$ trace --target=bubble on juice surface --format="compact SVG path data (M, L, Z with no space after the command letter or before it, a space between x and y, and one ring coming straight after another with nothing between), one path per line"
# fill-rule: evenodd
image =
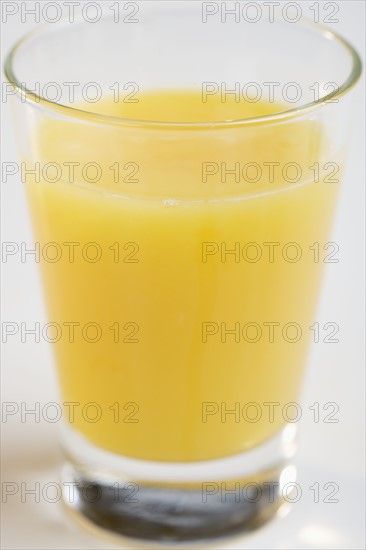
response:
M170 198L168 199L164 199L163 201L163 205L167 207L177 206L178 202L174 199Z

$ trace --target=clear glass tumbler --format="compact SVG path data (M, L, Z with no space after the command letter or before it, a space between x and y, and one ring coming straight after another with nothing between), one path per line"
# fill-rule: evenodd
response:
M6 61L6 98L13 103L21 160L21 175L27 191L40 260L49 320L45 334L54 347L63 404L62 442L65 455L63 477L65 502L84 520L115 533L146 539L177 541L218 536L256 527L275 514L295 480L296 422L301 384L324 264L336 251L329 238L348 137L350 94L362 68L358 55L346 41L321 25L260 14L254 21L234 3L234 15L223 11L227 3L203 2L116 2L95 19L91 12L41 27L16 44Z

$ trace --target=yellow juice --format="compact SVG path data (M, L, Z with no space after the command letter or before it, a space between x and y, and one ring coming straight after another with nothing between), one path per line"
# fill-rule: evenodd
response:
M296 119L267 128L266 123L230 128L225 124L162 128L148 124L152 120L185 122L234 120L272 113L280 107L273 104L224 102L212 96L203 104L199 92L172 91L141 94L138 103L101 102L92 109L104 114L147 121L143 123L120 125L108 120L98 132L86 116L74 122L57 117L43 124L35 138L33 157L43 163L56 162L63 168L60 179L50 165L47 177L26 179L36 237L46 258L41 261L50 322L62 328L62 335L54 344L63 402L73 403L74 415L66 406L71 426L95 446L126 456L155 461L191 461L217 458L253 448L270 438L286 423L282 407L297 400L316 311L316 301L338 185L334 178L313 177L326 139L316 119ZM74 182L64 176L71 163L76 163ZM274 418L269 419L269 403L276 403ZM296 164L301 167L301 176L295 179Z

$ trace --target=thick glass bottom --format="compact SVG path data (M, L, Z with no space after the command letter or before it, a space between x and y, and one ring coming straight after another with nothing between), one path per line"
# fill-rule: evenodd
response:
M119 535L163 542L197 540L231 535L243 531L255 529L270 519L285 502L283 495L287 495L296 479L296 468L290 463L295 451L295 429L291 424L269 441L250 451L226 458L192 463L156 463L120 457L96 448L68 427L64 428L64 443L67 459L63 473L63 481L71 490L64 492L66 504L94 525Z

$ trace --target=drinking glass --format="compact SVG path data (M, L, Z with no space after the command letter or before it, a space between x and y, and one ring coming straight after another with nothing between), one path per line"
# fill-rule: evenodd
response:
M360 58L351 46L333 31L315 23L262 16L250 22L235 2L234 15L223 11L227 3L203 2L128 2L92 21L91 12L41 27L18 42L8 56L5 69L8 82L6 97L12 104L21 160L20 170L29 201L49 318L42 335L54 348L63 408L61 438L64 452L63 491L65 502L83 521L118 534L146 539L179 541L212 537L253 529L277 513L295 484L296 431L301 383L316 316L316 307L324 264L336 258L336 246L329 238L349 133L351 91L361 72Z

